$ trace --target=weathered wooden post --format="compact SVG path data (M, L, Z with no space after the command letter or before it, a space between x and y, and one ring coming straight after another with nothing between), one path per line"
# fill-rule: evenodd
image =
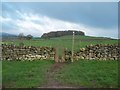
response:
M71 62L73 62L74 54L74 30L73 32L72 43L72 55Z

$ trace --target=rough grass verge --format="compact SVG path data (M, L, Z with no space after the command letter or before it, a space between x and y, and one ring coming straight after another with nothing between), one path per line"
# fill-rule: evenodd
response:
M41 61L35 60L37 61L23 61L25 62L19 61L3 61L2 64L2 79L3 87L10 88L26 88L37 87L43 85L45 82L46 84L45 76L45 72L46 74L47 70L54 62L50 60L46 61L45 60Z
M76 61L72 63L70 63L63 67L64 68L60 70L56 75L57 81L58 79L61 83L74 85L82 87L105 87L107 88L118 87L118 62L120 61L98 61L82 60L78 60L80 61Z

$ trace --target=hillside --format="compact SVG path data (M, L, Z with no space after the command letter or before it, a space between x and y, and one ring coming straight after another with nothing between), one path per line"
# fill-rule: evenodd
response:
M3 60L3 86L6 87L33 87L48 87L53 86L57 87L57 85L62 86L63 85L67 87L72 85L73 86L88 87L117 87L118 83L117 63L119 63L115 60L110 60L102 61L104 60L99 61L98 59L93 61L92 60L80 59L78 61L76 60L72 63L54 63L54 61L50 59L46 60L47 59L40 60L36 59L33 61L18 61L15 59L12 61ZM69 50L71 50L72 46L72 35L67 35L69 36L55 37L57 38L44 39L36 38L29 40L19 40L17 39L13 41L13 43L10 40L2 43L10 44L12 43L13 44L19 45L21 42L25 44L24 45L28 46L32 45L33 46L43 46L43 49L47 47L44 46L51 47L59 47L61 46ZM95 44L117 44L118 42L118 40L110 39L109 38L97 37L85 36L75 35L75 39L74 48L75 53L79 51L81 47L86 47L86 45ZM14 54L14 55L17 54L19 53L14 53L13 52L8 55ZM23 52L21 53L25 53L21 50L18 50ZM35 48L34 49L30 49L30 50L34 50ZM44 49L45 53L47 52ZM41 50L39 49L38 49L39 51ZM28 81L32 80L31 81L31 82ZM8 48L7 49L10 51ZM46 81L47 79L47 83Z
M67 85L65 86L64 87L68 87L71 85L72 87L76 86L85 87L100 87L98 88L105 87L110 87L112 88L117 87L118 83L117 62L118 64L117 60L110 60L102 61L104 60L99 61L98 59L96 60L91 60L81 59L77 61L76 60L72 63L56 63L52 60L51 59L45 60L37 60L37 59L33 61L15 61L15 59L12 61L3 60L3 85L5 87L19 87L23 88L38 87L36 88L43 87L49 87L53 86L57 87L57 85L63 87L62 85ZM63 47L67 49L71 50L72 46L72 35L68 35L70 36L64 36L55 38L45 39L36 38L29 40L17 40L13 41L13 43L14 44L19 45L22 41L24 44L24 45L28 46L32 45L33 46L41 46L46 47L44 46L53 47ZM75 52L79 50L80 50L81 47L86 47L86 45L95 44L117 44L118 42L118 40L110 39L101 37L97 37L85 36L75 35L75 41L74 48ZM12 43L12 42L9 40L3 43L10 44ZM61 53L61 51L59 48L60 52L58 53ZM28 81L32 80L31 81L31 82ZM88 71L89 69L89 73Z
M10 40L11 39L12 40L17 38L17 35L7 33L3 32L0 32L0 38L2 38L2 40Z
M17 35L7 33L3 32L0 32L0 37L4 38L9 37L16 37Z
M57 31L46 33L45 33L40 37L43 38L51 38L64 36L68 35L72 35L73 33L73 31L74 31L75 35L78 35L85 36L85 33L81 31L78 31L73 30L69 30L67 31Z
M43 46L56 47L60 47L58 46L66 48L70 50L71 50L72 46L72 35L66 35L68 36L64 36L53 38L48 39L40 38L34 38L30 40L21 40L23 41L19 40L13 40L11 43L10 39L9 41L2 42L5 43L10 44L13 42L14 44L18 45L22 42L25 44L23 45L31 46L29 45L36 46ZM95 44L117 44L118 42L118 40L108 38L100 37L83 36L79 35L75 35L75 38L74 43L75 41L74 49L77 50L78 50L83 47L86 47L86 45Z

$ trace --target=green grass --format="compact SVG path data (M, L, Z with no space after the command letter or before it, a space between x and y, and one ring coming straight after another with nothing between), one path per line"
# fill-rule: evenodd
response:
M117 87L118 83L118 61L92 61L84 60L80 60L72 63L66 63L64 67L57 72L59 73L55 73L55 78L60 82L67 85L77 86L84 87ZM18 61L3 61L3 66L2 70L3 78L2 76L3 85L4 87L19 88L24 88L39 87L45 84L46 83L46 79L45 75L50 66L54 64L54 62L49 60L47 61L30 61L32 62L26 61L22 62Z
M69 65L64 66L64 68L57 73L56 76L57 80L58 80L63 83L66 84L74 85L82 87L108 87L106 88L113 87L117 87L118 85L118 61L92 61L82 60L78 60L80 61L76 61L72 63L67 64Z
M32 62L27 61L21 62L23 61L19 62L21 61L3 61L2 64L3 65L2 70L3 78L2 76L3 86L5 87L20 88L18 87L23 88L37 87L40 86L45 83L46 83L45 76L45 74L47 70L54 62L49 60L50 61L30 61Z
M117 61L94 61L81 60L70 63L64 67L63 68L57 75L56 73L56 78L61 82L66 84L70 84L79 86L88 87L117 87L118 73ZM27 61L23 62L17 61L3 61L3 66L2 70L3 78L2 77L3 82L3 86L8 87L36 87L41 86L46 83L45 75L46 71L54 62L55 61L51 61L47 60L49 61L35 61L31 62ZM63 47L69 49L67 50L71 50L72 46L72 36L65 36L61 37L48 39L37 39L27 40L23 40L23 43L27 46L31 45L34 46L40 46L59 47ZM75 43L74 50L78 50L82 47L86 47L86 45L95 44L116 44L119 42L116 40L108 39L99 37L81 36L75 36ZM20 45L18 44L22 41L18 40L16 40L12 42L14 43L12 44ZM10 44L12 43L11 41L7 41L5 42L1 42L4 43Z
M27 46L31 45L36 46L42 46L57 47L63 47L69 49L67 50L71 50L72 46L72 36L62 36L64 37L60 37L48 39L37 39L27 40L23 40L23 43ZM92 45L97 44L116 44L119 42L116 40L108 39L100 37L94 37L86 36L82 36L76 35L75 37L75 41L74 50L76 51L83 47L85 47L87 45L94 44ZM14 44L19 45L19 42L20 44L21 40L16 40L14 41L13 42ZM11 41L7 41L3 43L11 44L12 43Z

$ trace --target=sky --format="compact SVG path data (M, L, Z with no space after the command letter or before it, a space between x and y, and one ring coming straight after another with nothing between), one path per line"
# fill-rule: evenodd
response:
M2 32L6 32L8 33L15 34L24 33L24 35L26 35L30 34L34 36L40 37L43 33L46 33L51 31L70 30L77 30L85 32L86 35L90 36L105 37L118 38L118 3L116 2L20 2L4 2L0 4L1 7L2 5L2 11L0 11L0 24L2 24Z

